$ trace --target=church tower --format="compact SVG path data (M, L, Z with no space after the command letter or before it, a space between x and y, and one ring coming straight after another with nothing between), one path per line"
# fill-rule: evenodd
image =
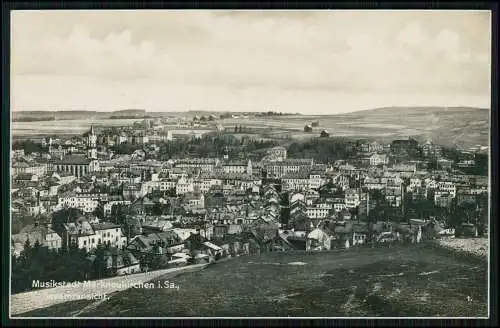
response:
M88 148L95 148L97 143L97 135L96 135L94 130L93 125L91 125L90 130L87 136L87 144Z
M97 159L97 151L96 147L97 141L97 135L96 135L92 124L88 133L87 138L87 157L90 159Z

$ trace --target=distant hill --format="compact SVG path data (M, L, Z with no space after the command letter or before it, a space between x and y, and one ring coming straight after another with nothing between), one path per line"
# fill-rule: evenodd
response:
M461 107L390 107L388 108L380 108L330 116L328 119L321 117L321 127L328 128L334 135L336 126L347 126L351 129L364 130L363 134L384 135L391 138L413 136L425 139L429 138L435 141L446 145L471 146L478 144L489 145L489 134L490 110L483 108Z
M421 114L422 112L429 113L440 113L444 112L451 113L465 113L473 111L480 111L489 112L489 109L484 108L468 107L447 107L432 106L428 107L384 107L364 110L343 114L340 115L345 116L371 115L390 114L395 114L396 112L400 115L417 114Z
M140 109L125 109L127 110L122 110L110 112L96 111L73 110L51 111L11 111L12 121L36 121L57 120L93 119L107 119L116 116L121 116L142 117L147 115L146 110Z
M142 109L125 109L127 110L122 110L114 111L113 114L116 115L144 115L147 113L146 110Z

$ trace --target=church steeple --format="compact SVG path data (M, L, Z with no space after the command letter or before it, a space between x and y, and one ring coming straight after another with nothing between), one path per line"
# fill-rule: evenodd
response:
M97 136L95 133L93 125L93 123L90 128L90 130L87 135L87 144L88 148L95 148L97 145Z

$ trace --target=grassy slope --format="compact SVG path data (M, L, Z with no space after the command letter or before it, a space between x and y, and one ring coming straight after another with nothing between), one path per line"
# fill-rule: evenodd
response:
M304 124L319 120L320 124L311 135L318 135L322 129L328 130L332 136L337 135L346 136L369 137L384 139L412 136L419 136L423 138L430 138L436 142L448 145L472 146L476 144L487 145L489 140L489 122L490 114L488 109L468 108L446 108L440 107L418 108L412 107L410 108L383 108L338 115L320 116L300 116L296 117L225 120L224 124L229 126L242 124L246 126L265 126L277 128L290 129L299 131L303 129Z
M180 286L179 290L163 289L133 289L118 293L106 302L81 316L126 316L151 317L166 316L383 316L487 316L487 267L485 261L476 261L453 257L424 246L393 249L356 249L307 254L302 252L292 253L270 253L249 257L242 257L212 266L202 271L184 274L171 280ZM53 315L54 310L47 309L37 311L37 315ZM296 261L308 263L303 266L287 264ZM474 298L471 304L466 301L467 294Z

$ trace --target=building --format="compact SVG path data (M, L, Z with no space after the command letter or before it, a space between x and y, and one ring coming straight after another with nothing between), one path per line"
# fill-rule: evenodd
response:
M45 247L51 250L59 250L62 246L62 239L52 228L52 224L44 225L36 223L25 227L17 234L12 235L12 240L14 244L20 244L23 248L26 241L29 240L32 247L37 241L41 247Z
M15 175L23 173L30 174L35 174L39 176L44 176L47 172L47 166L38 163L18 160L13 163L11 167L11 172L14 176Z
M285 175L291 173L305 172L309 172L313 166L314 162L313 159L289 159L279 162L269 162L264 165L264 170L268 178L277 179L281 178Z
M127 237L123 235L122 228L118 225L110 223L100 223L92 225L92 227L98 242L100 241L102 244L119 248L124 248L127 244Z
M184 194L184 197L183 202L188 210L200 210L205 208L205 199L204 195L200 193L197 194L193 193L186 193L188 194Z
M118 276L123 275L136 273L141 272L140 262L131 252L114 247L104 250L103 255L103 260L105 268L108 272L112 272Z
M127 242L127 238L122 233L120 226L109 223L100 223L92 225L86 219L81 218L75 222L72 222L64 224L63 240L63 244L68 245L66 246L74 245L81 249L85 249L87 252L96 248L99 244L122 248L126 246Z
M452 196L449 192L443 191L436 191L434 194L434 202L437 207L444 207L448 208L452 206L453 201L453 197Z
M74 192L67 192L67 193L60 195L58 199L58 207L61 208L66 206L70 208L76 208L80 210L85 213L91 213L99 206L100 196L97 194L90 194L82 193L82 194Z
M97 146L97 134L95 133L93 125L91 125L90 130L83 135L83 137L87 139L85 139L87 148L91 149L92 148L96 148Z
M282 187L283 191L301 191L309 189L309 185L310 183L309 178L309 174L306 172L291 172L293 173L289 173L282 177L281 182L282 180Z
M418 143L415 139L411 138L407 138L409 139L404 139L396 140L392 141L390 146L391 152L396 153L407 153L416 151L418 147Z
M192 179L182 178L177 181L176 190L176 194L179 195L185 194L188 193L193 193L194 191L194 186L193 181Z
M333 204L329 203L317 203L307 207L306 212L307 216L312 219L317 219L326 218L331 212L333 208Z
M30 173L20 173L18 174L17 174L13 180L15 181L13 182L20 184L28 182L38 182L39 178L38 175Z
M52 161L51 171L62 172L67 172L77 177L81 177L86 175L92 172L100 171L99 161L97 159L89 158L79 155L71 155Z
M422 147L422 154L427 158L435 158L439 159L441 156L441 151L442 151L440 146L432 144L433 143L429 140L427 140Z
M266 159L270 161L274 161L278 162L285 161L287 158L287 152L286 148L278 146L276 147L274 147L268 150L266 155Z
M355 208L360 205L360 196L358 192L354 189L350 189L345 192L345 204L346 208Z
M24 149L15 149L17 150L12 150L11 156L13 157L11 158L15 158L25 156L25 154Z
M386 165L389 163L389 159L387 155L385 154L374 154L369 157L370 164L371 166Z
M223 168L224 173L233 174L231 173L239 174L243 174L245 173L249 175L252 175L253 171L252 170L252 164L250 160L247 161L249 162L241 161L231 161L224 163Z
M438 160L438 167L443 170L447 170L451 169L453 165L453 161L443 158L442 158Z
M110 200L110 201L104 204L103 207L103 211L105 216L110 216L112 213L113 206L123 205L126 206L131 204L132 203L128 200Z
M194 159L184 159L175 161L175 164L174 164L176 168L188 169L193 168L198 168L203 172L213 172L216 166L219 165L219 160L214 158L196 158Z
M453 199L456 195L457 190L456 185L454 182L444 181L440 181L438 182L437 183L437 189L440 191L446 192L450 194Z
M309 177L309 189L317 190L321 188L321 187L324 183L324 180L322 176L322 172L320 171L314 170L310 172Z

